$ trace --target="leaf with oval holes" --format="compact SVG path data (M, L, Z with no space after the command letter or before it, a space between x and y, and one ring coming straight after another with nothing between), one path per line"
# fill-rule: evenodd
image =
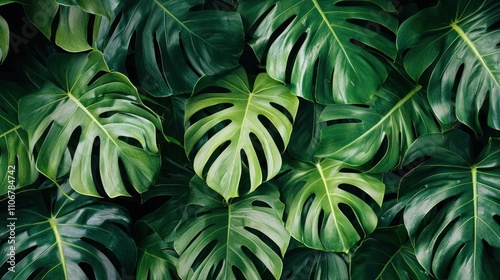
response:
M13 189L9 189L9 185L16 187L20 187L28 185L34 182L38 176L38 172L36 169L34 156L30 150L28 142L28 135L20 126L18 120L18 100L27 93L25 90L15 84L4 82L0 82L0 90L2 94L0 96L0 170L2 178L0 188L0 195L6 194L9 190L14 191Z
M41 185L38 190L20 191L16 196L16 204L15 221L9 221L13 226L15 235L14 239L7 237L12 236L11 229L4 225L0 231L0 261L4 264L10 259L11 246L15 246L15 272L7 272L7 266L2 266L2 279L95 279L99 280L118 279L126 275L132 275L136 257L136 245L129 234L131 221L125 209L113 203L104 202L94 198L80 195L73 191L66 181L60 187L70 198L66 197L59 189L52 185ZM2 211L0 215L1 219L7 222L7 211Z
M438 5L421 11L411 17L402 24L398 31L397 38L398 49L402 52L408 51L404 57L404 67L414 79L428 80L428 90L430 103L439 120L448 128L455 125L456 119L475 130L478 135L482 133L479 117L480 111L484 109L488 111L487 121L488 125L498 130L500 129L500 30L497 25L500 20L500 2L488 0L467 1L441 0Z
M275 186L270 184L242 197L232 199L225 204L222 197L207 187L204 181L196 175L191 182L191 194L188 205L192 210L194 217L190 218L177 230L173 246L180 255L177 270L182 279L261 279L261 273L268 271L276 280L280 277L282 269L282 258L288 246L289 236L282 222L282 217L284 206L279 199L280 194ZM236 277L241 273L241 278ZM256 265L258 261L262 265ZM236 269L239 273L235 274Z
M391 1L379 0L349 1L341 0L328 1L320 0L305 1L299 0L267 0L263 1L241 0L238 9L249 28L252 39L249 43L260 59L265 58L267 64L266 68L270 76L280 81L290 83L294 94L323 104L363 102L369 99L382 84L387 76L384 57L393 60L396 56L396 47L394 42L385 36L393 36L398 26L397 20L391 13L396 11Z
M122 2L125 5L121 11L121 17L117 17L112 24L103 25L97 37L97 48L103 51L106 59L111 68L126 73L126 59L130 49L134 49L135 64L134 70L143 89L153 96L165 97L174 94L190 93L200 77L207 75L217 75L238 67L238 62L244 46L244 32L240 15L234 11L212 10L199 9L204 5L205 0L139 0Z
M21 127L27 131L30 139L30 149L33 150L36 143L41 142L37 158L37 170L55 182L57 178L57 171L66 147L70 147L74 152L69 181L74 190L82 194L96 196L100 196L97 186L102 185L107 195L111 197L129 194L123 179L125 175L137 192L141 193L147 190L155 178L160 166L159 151L156 142L156 127L161 127L158 117L142 105L135 88L125 76L119 73L109 71L100 52L95 51L84 54L54 54L48 58L48 68L54 82L47 81L44 86L35 92L22 98L19 103ZM71 144L70 139L79 136L77 145ZM92 158L93 151L98 154L98 162L94 162Z
M216 111L192 123L186 131L184 140L187 155L191 154L199 140L208 133L213 133L201 147L195 151L194 168L199 177L206 178L207 185L227 199L237 196L244 168L249 167L250 192L254 190L264 181L273 178L280 170L282 161L278 141L282 142L285 148L289 141L292 130L292 123L298 109L298 99L290 93L288 88L282 84L273 80L265 73L259 74L251 87L244 69L240 68L219 78L211 78L203 80L196 87L197 92L210 87L218 87L229 91L228 93L214 92L209 92L198 94L190 98L186 104L185 122L189 121L191 117L202 110L219 105L230 104L222 108L217 107ZM274 137L271 131L271 127L278 131ZM246 158L247 164L243 159L242 152ZM265 171L268 175L263 179Z
M404 223L412 242L415 246L417 259L427 271L431 271L439 279L488 279L497 274L500 266L500 261L496 256L500 251L500 222L498 218L500 211L500 139L492 138L478 156L474 158L471 138L464 132L456 129L444 134L430 134L420 137L410 148L405 157L405 164L424 156L431 158L409 172L401 181L399 193L403 196L407 195L411 198L404 210Z
M280 179L280 183L283 187L282 192L285 202L287 211L286 226L292 236L310 248L334 252L347 252L361 237L357 229L361 230L365 236L372 232L377 227L377 216L374 211L361 196L367 195L380 206L382 202L384 193L384 184L375 176L353 171L352 167L342 162L328 159L324 159L316 164L297 162L289 174ZM352 212L352 217L340 208L341 205L348 207ZM348 186L356 189L345 188Z
M363 165L372 172L380 173L389 171L399 163L404 153L419 136L427 133L438 132L439 128L436 124L425 91L421 90L421 86L410 81L405 75L394 69L382 88L375 93L374 97L362 106L354 104L339 104L329 105L321 114L319 122L334 122L322 129L319 147L316 153L317 157L326 157L342 161L352 165L359 166Z

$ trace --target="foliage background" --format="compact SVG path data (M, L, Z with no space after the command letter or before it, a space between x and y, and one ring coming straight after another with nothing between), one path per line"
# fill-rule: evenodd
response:
M349 1L247 0L112 0L98 1L76 0L0 0L0 168L2 172L2 220L7 222L9 201L15 200L15 239L8 228L0 229L0 275L5 279L493 279L500 273L500 2L491 0L392 1L378 0ZM15 246L15 273L9 270L11 247ZM16 173L9 174L9 166L16 166Z

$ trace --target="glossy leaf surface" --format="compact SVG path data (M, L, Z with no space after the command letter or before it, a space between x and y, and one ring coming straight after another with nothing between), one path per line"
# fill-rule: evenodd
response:
M203 136L209 132L213 133L205 143L196 152L194 160L194 169L199 176L206 179L208 185L219 193L225 198L237 197L243 170L246 165L249 169L251 186L250 191L255 190L261 183L274 177L279 171L281 167L281 151L278 142L286 147L289 141L292 130L292 122L298 108L298 99L290 93L288 88L282 84L273 80L265 73L258 75L254 82L251 86L244 70L240 68L220 78L214 80L210 79L203 81L197 85L197 91L210 87L219 87L230 92L210 92L196 95L189 99L186 105L185 121L187 122L193 115L205 109L215 106L225 106L212 113L192 123L186 131L184 139L186 152L189 155ZM278 133L272 138L271 125ZM221 129L217 129L216 125L222 125ZM210 159L215 156L215 160L211 163ZM242 152L247 162L243 161Z
M266 68L270 76L278 80L291 83L293 93L310 100L325 104L336 102L362 102L368 100L381 85L387 76L387 71L382 60L378 55L395 58L396 54L395 43L384 36L381 32L396 33L397 21L390 13L396 11L390 1L378 0L351 1L337 0L333 1L317 0L308 1L296 0L275 0L257 1L247 0L240 2L238 10L253 31L250 44L258 56L266 59ZM287 76L287 69L291 69L291 75ZM276 35L276 40L270 39Z
M415 246L417 258L426 270L431 271L440 279L488 279L497 274L500 264L493 254L500 249L500 223L498 219L500 208L500 140L493 138L477 157L473 156L470 137L462 131L452 131L444 135L432 134L421 137L409 150L406 157L407 162L422 156L429 156L429 160L415 168L402 179L400 193L419 189L409 202L404 211L404 223Z
M111 197L129 195L120 168L120 163L123 165L127 180L132 184L137 192L142 193L151 185L159 169L160 161L156 140L156 129L159 125L158 118L143 106L137 95L136 89L123 74L109 71L100 52L95 51L85 54L72 55L66 54L55 54L48 59L48 68L51 73L53 82L49 81L35 93L26 96L20 100L20 124L29 134L31 151L37 142L42 142L37 159L37 169L54 182L57 178L57 169L67 147L71 148L74 152L69 181L72 187L81 194L96 196L101 196L97 186L102 185L107 195ZM92 160L92 150L98 150L98 163ZM76 144L69 140L73 137L77 139ZM100 176L100 180L95 176L96 171Z

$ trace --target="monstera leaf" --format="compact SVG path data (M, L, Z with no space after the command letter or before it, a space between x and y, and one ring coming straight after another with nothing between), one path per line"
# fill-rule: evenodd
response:
M286 227L294 238L311 248L336 252L346 252L361 238L356 228L360 228L366 236L376 228L377 222L377 216L373 210L359 195L367 195L381 206L384 193L384 184L377 178L370 175L344 169L353 170L351 166L339 161L325 159L316 164L306 163L298 163L287 176L282 178L283 192L287 210ZM347 217L345 208L341 210L341 206L347 206L353 213L355 217ZM359 194L353 189L359 189Z
M139 193L144 192L152 183L159 169L160 163L159 152L156 143L156 127L160 127L158 118L142 105L135 88L124 75L116 72L109 73L101 53L94 51L89 53L76 55L64 54L55 54L48 59L48 66L54 82L48 82L36 92L20 99L20 124L29 134L31 151L37 142L42 142L37 159L37 169L54 182L57 178L57 170L66 147L70 147L74 152L69 181L72 187L81 194L100 196L97 186L102 186L109 197L129 194L125 186L123 173ZM98 160L92 160L93 151L98 153ZM75 138L77 143L69 140ZM98 75L100 71L105 74Z
M121 2L127 6L122 9L122 16L116 19L114 23L101 24L100 30L97 40L97 47L102 50L110 67L125 73L125 60L129 50L129 45L135 46L135 68L142 88L151 95L164 97L174 94L191 92L198 78L204 75L216 75L232 69L236 67L244 45L244 36L243 27L240 16L236 12L213 10L202 10L198 8L204 4L205 0L132 0Z
M100 17L106 17L110 19L114 16L114 12L118 5L119 0L102 0L98 1L86 0L34 0L28 5L24 5L24 9L26 14L30 20L47 38L51 39L53 22L56 17L59 19L55 36L55 43L66 51L73 52L79 52L92 49L87 40L88 29L90 14Z
M9 48L9 37L10 39L9 32L9 28L8 24L5 19L1 16L0 17L0 64L6 59Z
M360 247L356 250L352 258L351 279L367 280L378 279L376 280L387 279L400 280L413 279L418 280L431 279L418 262L415 255L415 250L410 241L404 225L394 226L395 227L381 228L377 229L368 239L364 240Z
M493 0L465 1L441 0L438 5L421 11L404 22L398 31L397 41L398 47L401 52L409 49L404 59L405 68L414 79L418 79L425 71L429 72L428 90L430 103L437 116L442 123L449 127L454 125L456 118L461 122L474 129L477 133L481 133L479 113L483 106L487 107L488 115L487 119L489 126L500 130L500 67L498 62L500 58L500 30L497 25L500 18L500 2Z
M348 279L348 268L345 261L340 254L336 253L314 250L306 248L298 248L287 252L284 261L284 270L282 279L302 279L327 280Z
M222 123L223 127L214 133L202 146L196 153L194 160L194 169L199 176L205 178L209 187L215 190L227 199L239 196L238 191L244 167L248 166L251 182L250 191L254 190L262 183L265 172L267 174L265 181L273 178L279 171L281 167L281 154L277 143L282 142L286 148L292 129L292 122L298 110L298 99L290 93L288 88L280 83L273 80L265 73L259 74L251 87L244 69L240 68L220 78L202 80L196 87L197 92L209 87L218 87L229 93L209 92L196 95L189 99L186 105L185 121L187 122L193 115L204 109L219 105L229 104L215 112L192 123L185 133L185 148L188 156L199 141L206 133L211 132ZM274 139L271 131L272 127L278 132ZM214 162L209 160L215 156ZM205 169L209 170L205 177Z
M259 1L245 0L240 2L238 10L253 31L250 43L255 52L261 59L265 57L269 75L275 79L290 83L295 94L310 100L326 104L337 102L362 102L368 100L382 84L387 76L387 71L384 64L383 56L394 59L396 55L395 43L388 39L384 35L394 36L398 24L396 19L389 12L395 12L395 8L390 1L380 0L349 1L343 0L326 1L322 0L303 1L299 0L271 0ZM277 36L274 41L270 38ZM291 70L291 74L286 73Z
M397 165L404 153L418 136L426 133L439 131L433 117L432 111L427 100L427 95L420 85L413 84L397 71L393 71L382 89L376 92L374 97L363 106L342 104L329 105L320 116L319 121L333 123L321 131L321 139L316 156L330 158L343 161L349 164L357 166L365 164L375 172L387 172Z
M25 95L25 90L14 84L1 82L0 87L1 94L0 97L0 170L2 175L0 190L0 196L8 192L9 181L15 181L17 177L17 184L11 184L18 187L29 185L34 182L38 175L33 155L30 151L28 141L28 135L20 126L18 120L18 101L21 96ZM9 173L10 170L15 172Z
M467 134L457 129L444 135L438 134L431 134L421 137L410 149L405 157L405 162L410 162L419 157L428 156L429 160L415 168L402 179L400 194L409 192L412 197L404 211L404 223L415 246L417 258L427 271L431 271L440 279L492 279L497 276L500 263L498 256L500 249L500 222L498 218L500 214L500 139L493 138L476 158L473 157L472 143ZM414 188L421 190L413 195Z
M188 220L177 230L174 243L175 249L180 254L178 272L182 279L261 279L260 274L267 270L277 280L282 270L282 257L288 245L289 237L281 219L283 212L284 206L279 199L279 193L275 186L269 184L241 198L235 198L226 203L222 197L208 188L204 182L199 177L195 176L192 181L191 195L189 204L191 208L195 210L196 216ZM263 265L258 267L257 262Z
M1 268L6 270L0 272L4 279L115 279L132 274L136 256L136 249L134 241L129 235L130 219L126 210L114 204L100 201L94 198L79 195L65 182L59 187L71 197L72 201L55 187L40 186L41 190L29 190L18 193L16 197L16 205L15 220L8 220L3 213L8 211L2 211L2 219L15 224L15 236L10 244L7 240L11 230L7 227L0 229L1 253L0 260L4 265L9 257L11 246L15 247L15 265L14 272L8 271L6 265Z

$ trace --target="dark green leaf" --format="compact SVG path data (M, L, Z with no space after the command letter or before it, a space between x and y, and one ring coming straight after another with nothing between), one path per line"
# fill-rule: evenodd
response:
M310 100L325 104L336 102L362 102L368 100L382 84L388 75L381 56L396 58L396 50L395 43L384 36L385 28L389 36L393 35L397 28L397 20L389 13L396 11L390 1L380 0L347 1L343 0L328 1L322 0L303 1L299 0L272 0L258 1L246 0L240 2L238 9L250 27L252 38L250 44L260 59L265 57L267 64L266 68L270 76L280 81L291 83L293 93ZM274 41L270 38L277 36Z
M422 137L413 144L405 158L407 163L421 156L429 156L429 160L415 168L402 179L400 193L410 192L415 189L419 190L410 200L404 211L404 223L415 246L417 258L427 271L431 271L440 279L494 279L500 266L499 259L494 257L494 252L500 251L500 223L498 219L500 209L500 139L491 139L478 157L474 159L470 138L463 132L454 130L444 135L438 134L430 134Z
M276 280L280 277L282 270L282 258L288 245L289 237L281 219L285 207L279 200L279 193L273 185L267 184L252 193L239 198L235 198L225 204L223 198L209 189L201 179L195 177L192 182L190 204L197 209L196 216L188 220L177 231L174 243L176 250L180 254L178 272L182 279L238 279L234 271L238 270L245 279L260 279L261 270L268 270ZM261 263L262 267L256 264Z
M165 97L173 94L190 93L199 77L206 75L216 75L236 67L243 49L244 39L244 34L240 16L235 12L211 10L199 10L191 11L192 8L203 4L203 0L136 0L123 2L123 4L128 4L124 9L115 29L110 31L111 25L104 26L96 40L100 43L98 48L102 49L108 63L112 69L117 69L125 73L125 60L131 44L135 51L135 68L141 85L145 91L155 96ZM131 40L136 33L137 37L134 42Z
M377 178L371 175L344 170L353 168L340 161L326 159L316 164L302 163L297 166L287 175L281 179L283 187L282 194L285 200L288 215L286 219L286 226L292 236L310 248L338 252L347 252L361 237L357 230L359 227L365 236L375 230L377 223L377 216L373 210L360 196L367 195L381 206L384 193L384 184ZM353 213L353 217L348 217L340 207L341 205L349 207ZM355 191L345 187L348 186L358 190L359 194Z
M71 280L93 278L99 280L118 279L123 275L132 275L136 256L136 247L134 241L129 235L130 219L126 210L114 204L99 201L94 198L79 195L65 182L59 187L70 196L72 200L65 196L56 188L52 187L42 190L29 190L18 194L15 199L16 203L15 221L8 221L15 223L15 234L14 243L9 243L10 229L5 226L0 229L0 260L3 265L9 258L10 246L15 246L15 272L6 272L7 266L2 266L3 279L64 279ZM7 211L2 211L0 215L3 221L7 221ZM82 269L81 264L87 264L87 269Z
M335 280L348 279L348 265L339 253L326 252L304 248L299 248L287 252L284 261L284 271L281 279L284 280L288 279L293 280Z
M9 32L9 28L8 24L5 19L1 16L0 17L0 65L6 58L8 53L9 47L9 37L10 39Z
M189 121L194 114L207 108L218 105L229 105L191 124L185 134L185 148L188 155L192 152L199 140L208 132L214 132L214 127L222 123L223 127L215 132L209 139L195 154L194 163L194 169L199 176L206 179L208 186L220 193L226 200L232 197L237 197L244 166L248 167L250 174L250 191L254 190L264 181L271 179L281 170L281 152L278 146L279 141L286 147L289 141L292 130L292 123L298 109L299 100L292 95L287 87L271 78L265 73L259 74L252 85L250 85L245 71L241 68L219 78L202 80L197 86L197 92L209 87L220 87L230 92L211 92L199 94L189 99L186 105L185 122ZM269 125L279 132L273 136ZM217 155L214 162L209 161L213 155ZM242 153L246 159L247 163L243 160ZM265 168L262 163L265 162Z
M156 145L156 127L160 126L158 118L145 108L141 103L135 88L123 74L109 71L100 52L95 51L85 54L72 55L66 54L55 54L49 58L48 67L53 77L54 82L48 82L36 92L20 99L20 124L29 134L31 150L38 141L42 142L37 159L37 169L54 182L57 178L57 172L61 159L71 137L79 136L79 143L70 147L74 152L69 181L72 187L81 194L100 196L97 186L102 185L107 196L130 195L126 189L120 166L122 163L126 177L139 193L144 192L152 183L160 167L159 151ZM98 164L92 161L92 154L94 147L98 150L99 160ZM93 172L93 167L99 170L100 181ZM101 77L100 72L104 73Z
M454 126L456 118L480 134L479 112L483 105L488 112L488 123L492 128L500 129L500 108L499 104L500 88L500 44L500 30L497 25L500 18L500 2L493 0L468 0L464 1L448 0L441 0L438 5L421 11L404 22L398 30L397 42L400 52L408 50L404 59L405 68L414 79L418 79L427 71L430 76L428 83L429 99L432 107L440 121L448 127Z

